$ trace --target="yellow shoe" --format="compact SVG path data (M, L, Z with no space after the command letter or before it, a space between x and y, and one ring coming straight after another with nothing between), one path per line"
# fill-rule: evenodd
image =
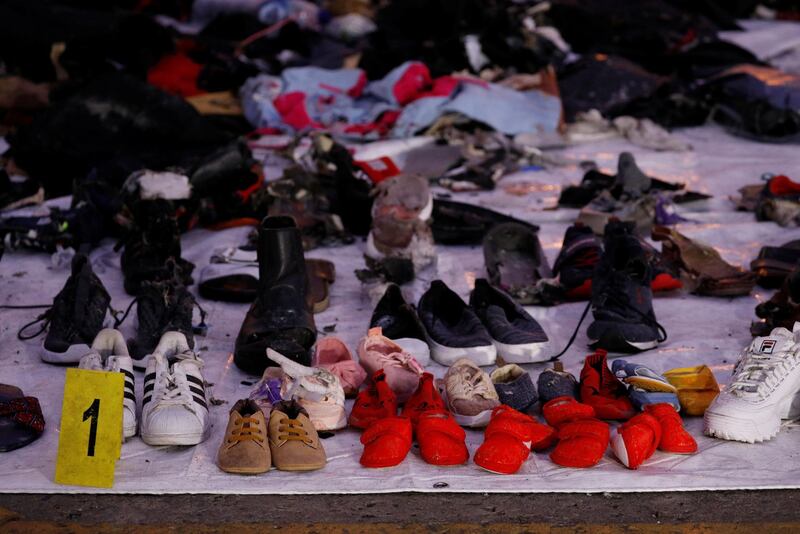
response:
M662 375L678 390L677 394L683 413L692 416L701 416L719 393L720 389L712 371L706 364L694 367L678 368L667 371Z

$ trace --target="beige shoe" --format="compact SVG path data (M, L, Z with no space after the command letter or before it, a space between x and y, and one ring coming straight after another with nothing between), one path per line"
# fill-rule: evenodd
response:
M282 401L274 406L269 421L269 443L273 464L277 469L287 471L309 471L323 468L326 464L326 454L314 426L311 422L305 409L297 401Z
M469 427L486 427L491 419L492 410L500 404L499 397L489 375L478 367L474 362L467 358L460 358L448 370L444 378L444 383L448 409L452 412L459 425Z
M253 400L243 399L237 402L230 411L230 415L224 439L219 449L217 462L220 469L228 473L245 474L257 474L269 471L271 464L271 455L270 448L267 442L267 424L265 416Z

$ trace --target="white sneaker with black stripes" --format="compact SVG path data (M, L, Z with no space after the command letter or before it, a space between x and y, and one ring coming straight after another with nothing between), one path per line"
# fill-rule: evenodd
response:
M185 336L181 332L169 331L164 334L151 355L147 356L142 405L141 424L141 436L144 442L150 445L195 445L201 443L206 437L209 427L208 400L205 383L201 371L204 362L190 349Z
M93 342L90 351L80 359L79 368L92 370L112 372L119 372L124 375L123 400L123 440L135 436L137 427L136 412L136 404L134 384L133 363L132 359L129 355L124 337L118 330L110 329L103 329L98 333Z

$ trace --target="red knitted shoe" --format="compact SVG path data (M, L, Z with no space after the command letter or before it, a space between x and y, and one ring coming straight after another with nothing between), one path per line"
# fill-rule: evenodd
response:
M551 446L555 438L555 430L549 426L541 424L531 417L513 409L505 405L501 405L493 410L491 420L485 431L484 441L475 454L474 462L481 467L493 473L510 474L517 472L529 456L531 448L535 450L541 450Z
M378 420L371 424L362 435L360 441L365 447L359 462L364 466L370 468L382 468L396 466L404 460L412 445L412 430L410 420L405 417L393 416Z
M429 464L443 466L463 464L469 459L469 453L465 443L466 433L458 424L450 413L446 411L427 410L419 416L416 431L417 439L423 460Z
M597 464L602 458L608 446L609 440L609 424L596 419L585 419L565 423L558 429L558 436L559 442L550 455L551 460L559 466L580 468L591 467Z
M395 394L388 385L383 370L378 370L373 374L371 385L366 389L360 391L356 399L349 417L350 426L361 429L366 429L374 422L389 417L397 416L397 400Z
M644 406L644 411L658 420L661 428L661 439L658 449L667 452L681 454L691 454L697 452L697 444L695 440L685 429L681 417L669 403L658 403Z
M627 420L636 413L627 395L627 389L608 368L605 350L597 349L595 353L587 356L580 377L580 393L581 401L594 407L596 415L599 419Z
M637 469L642 463L653 455L661 439L661 426L656 418L646 413L640 413L618 427L611 441L611 448L621 463L630 469Z
M401 414L407 417L412 421L412 426L416 428L417 423L421 415L430 410L448 413L445 404L441 396L434 385L434 376L430 373L425 372L420 378L418 387L416 391L406 403Z
M595 418L595 411L593 407L579 402L573 398L568 396L563 396L552 399L541 408L545 419L550 426L557 428L565 423L577 420Z

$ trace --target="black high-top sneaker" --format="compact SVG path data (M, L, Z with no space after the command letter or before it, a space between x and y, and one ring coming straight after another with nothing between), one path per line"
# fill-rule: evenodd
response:
M178 267L169 259L165 268L173 273L172 277L166 280L158 281L143 281L139 293L136 299L138 324L136 338L129 341L131 355L134 359L139 360L152 353L164 333L170 331L180 332L185 335L190 348L194 348L192 317L196 302L193 296L181 282ZM201 317L205 313L201 309Z
M184 285L189 285L193 282L191 275L194 268L193 264L181 258L180 235L174 209L170 201L161 199L137 201L133 207L134 226L121 257L121 264L124 276L125 291L132 295L138 295L143 281L161 281L170 279L173 274L166 268L167 260L172 259L179 270L180 279Z
M103 327L110 301L110 297L100 280L93 271L88 257L83 254L75 254L72 263L72 272L63 288L55 297L52 306L38 320L43 320L47 333L41 351L42 360L49 363L63 364L78 363L81 357L88 353L95 337ZM19 334L20 339L30 339L39 333L29 336L24 336L25 326Z
M652 305L652 268L640 241L634 233L634 224L613 219L605 226L604 253L593 274L591 306L595 321L587 329L590 346L616 352L636 352L654 348L666 339L666 331L656 320Z
M264 218L259 229L258 255L259 267L259 283L258 296L247 313L237 338L234 359L237 366L248 373L261 374L267 365L272 365L265 354L268 347L303 365L310 365L310 350L316 339L316 329L312 311L313 305L306 268L300 232L291 217L278 216Z

